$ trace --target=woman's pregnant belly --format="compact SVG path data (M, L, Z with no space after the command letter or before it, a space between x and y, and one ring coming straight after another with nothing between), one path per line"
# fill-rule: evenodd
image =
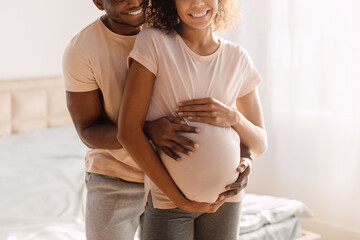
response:
M240 139L236 131L230 127L219 127L203 123L192 122L191 125L200 128L200 134L186 133L182 134L200 145L199 149L195 149L193 156L188 156L181 153L181 161L176 161L160 151L160 156L167 170L176 184L188 199L200 202L215 202L220 194L225 191L225 186L236 181L238 177L238 173L236 170L240 160Z

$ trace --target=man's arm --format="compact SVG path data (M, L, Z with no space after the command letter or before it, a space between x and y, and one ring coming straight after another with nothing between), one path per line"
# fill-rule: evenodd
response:
M241 156L242 158L246 158L253 159L250 151L249 148L242 143L240 144Z
M68 108L75 126L80 137L84 144L90 148L97 149L115 149L122 148L122 146L117 139L118 130L116 125L110 121L104 111L103 102L101 91L98 88L97 90L86 92L73 92L67 91L66 94ZM188 147L196 148L197 147L195 143L189 139L178 134L179 132L198 133L199 129L182 123L180 119L169 116L160 118L154 121L149 121L145 123L144 130L147 134L147 137L152 140L154 144L165 152L171 157L175 159L179 159L179 155L176 152L187 154L191 151Z
M93 149L115 149L122 148L122 146L117 139L117 126L109 120L104 111L103 102L101 91L99 89L87 92L72 92L68 91L66 92L67 106L78 134L85 145Z

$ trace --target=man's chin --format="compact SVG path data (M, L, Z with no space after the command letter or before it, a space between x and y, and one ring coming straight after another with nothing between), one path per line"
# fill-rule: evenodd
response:
M138 28L142 26L143 25L145 21L143 21L135 25L130 24L126 24L129 26L134 28Z
M138 28L142 26L145 22L145 17L142 18L144 19L140 19L142 20L132 22L122 21L112 20L115 22L119 24L124 25L128 27L134 28Z

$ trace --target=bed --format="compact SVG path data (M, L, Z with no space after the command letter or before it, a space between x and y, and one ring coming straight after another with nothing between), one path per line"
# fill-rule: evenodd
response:
M86 239L84 232L85 185L83 167L83 159L86 149L78 137L66 110L63 86L60 78L35 79L35 80L0 82L0 228L0 239L17 240L35 239L40 240ZM259 240L318 239L319 236L302 230L299 222L299 218L312 216L312 212L300 201L248 193L244 199L239 240Z

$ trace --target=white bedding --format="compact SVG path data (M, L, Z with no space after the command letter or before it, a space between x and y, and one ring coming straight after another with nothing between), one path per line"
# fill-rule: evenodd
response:
M16 135L11 135L0 138L0 239L18 240L31 239L41 240L74 239L84 239L84 202L85 198L84 179L84 160L85 148L78 138L72 126L38 131Z
M241 224L240 230L241 234L257 230L263 226L283 222L288 219L294 217L310 217L314 214L301 202L296 200L287 199L264 195L246 194L245 199L244 197L242 213Z
M85 199L84 164L85 147L81 142L72 126L56 128L15 135L0 137L0 239L17 240L66 240L80 240L85 239L84 230L84 213ZM239 239L244 240L276 239L281 240L293 239L300 235L300 227L297 217L311 217L311 211L299 201L260 195L246 194L243 204L240 234Z
M295 239L301 236L301 229L298 218L296 217L292 217L287 219L280 222L278 222L274 224L267 224L262 227L258 229L244 234L240 234L239 239L240 240L290 240Z

